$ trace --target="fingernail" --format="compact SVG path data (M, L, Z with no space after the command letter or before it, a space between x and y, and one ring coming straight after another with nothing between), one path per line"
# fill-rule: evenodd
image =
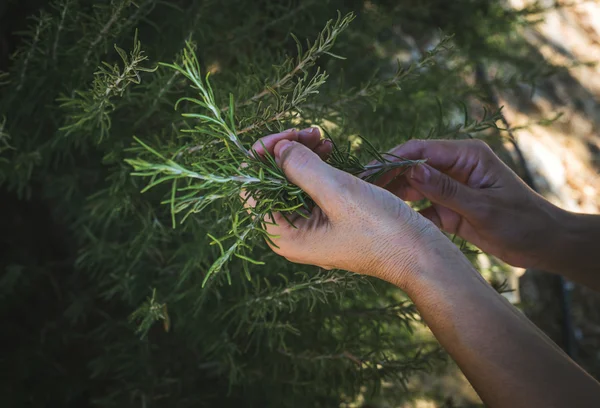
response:
M430 169L425 165L418 165L413 167L412 167L410 176L411 178L419 183L424 184L428 182L430 178L431 174Z
M320 134L319 128L315 127L311 127L309 128L308 128L301 130L300 131L301 134L306 135L314 136L316 134Z
M332 146L332 144L331 140L327 139L324 139L320 140L318 147L325 146Z

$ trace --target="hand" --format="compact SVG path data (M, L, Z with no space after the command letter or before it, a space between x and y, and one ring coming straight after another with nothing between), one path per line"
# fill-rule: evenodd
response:
M311 212L308 219L298 216L293 219L295 229L279 214L275 214L275 225L268 225L268 233L278 236L272 240L278 246L271 249L293 262L316 265L328 269L336 268L379 277L404 288L421 266L427 246L435 245L437 251L455 251L455 247L432 223L419 215L401 200L386 190L330 166L323 161L331 152L331 144L327 141L321 141L318 128L299 131L292 130L262 138L252 147L260 154L265 154L265 149L273 156L290 181L307 192L317 205Z
M268 225L268 233L276 234L274 251L294 262L318 265L325 268L338 268L379 277L397 285L405 290L438 340L459 365L488 406L570 406L574 389L585 406L592 406L600 396L600 385L586 374L484 281L468 261L428 218L449 231L462 233L486 246L516 250L508 239L520 239L510 217L520 217L518 222L524 222L535 213L539 198L531 191L483 145L471 142L440 142L410 143L400 147L395 153L410 158L429 157L431 166L414 167L412 177L400 177L388 186L399 195L415 199L427 197L435 203L420 216L392 193L327 165L323 160L331 151L331 146L321 140L317 130L309 130L291 131L265 137L253 147L260 154L271 153L290 181L308 193L317 205L307 218L294 218L295 230L279 215L275 213L275 225ZM519 210L526 211L525 216L519 215ZM513 226L505 229L502 222Z
M526 267L544 267L548 259L549 240L557 233L558 219L563 211L548 202L532 190L509 168L500 160L484 142L477 140L453 141L424 141L412 140L389 151L394 155L408 159L427 159L427 164L412 168L409 172L396 178L398 171L388 173L376 182L404 200L413 202L427 197L433 204L419 213L446 232L457 235L479 247L484 251L494 255L515 266Z

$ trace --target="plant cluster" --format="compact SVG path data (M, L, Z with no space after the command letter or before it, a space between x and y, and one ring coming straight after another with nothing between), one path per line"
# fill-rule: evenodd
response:
M200 98L182 97L175 105L175 110L182 103L188 102L200 112L182 113L182 117L195 122L184 123L181 132L197 136L200 144L190 147L185 144L168 159L137 138L137 142L159 160L153 162L138 158L125 160L137 170L133 175L151 177L151 182L143 191L164 183L171 183L171 193L167 202L171 208L173 228L177 214L183 213L182 222L189 216L200 212L215 202L232 212L226 215L232 224L226 236L218 238L211 237L222 253L205 274L203 285L233 257L258 265L265 265L261 261L250 258L252 243L262 238L274 244L265 227L273 217L273 213L281 213L289 223L288 214L293 213L306 216L303 210L310 211L309 199L301 189L288 182L284 174L269 154L264 159L245 144L244 129L263 127L284 117L298 119L302 114L301 105L325 83L327 75L318 68L312 74L309 69L323 53L340 58L329 51L334 41L355 16L349 15L328 22L313 44L309 42L306 53L296 37L298 58L286 60L283 65L289 71L259 93L238 105L243 107L255 103L269 94L277 100L274 114L270 110L255 118L251 124L239 132L234 96L229 94L229 104L222 109L217 102L209 80L209 73L204 78L192 43L188 43L182 57L182 64L161 64L186 77ZM406 160L392 162L392 155L381 154L365 140L365 151L377 164L363 165L349 148L339 148L335 142L330 161L335 167L356 175L367 173L369 181L394 168L411 166L421 162ZM413 70L412 66L405 70L401 68L391 81L397 84ZM250 197L258 203L250 209L245 204ZM419 64L424 67L436 51ZM248 280L250 276L246 263L242 263ZM226 249L224 245L230 240L234 242Z

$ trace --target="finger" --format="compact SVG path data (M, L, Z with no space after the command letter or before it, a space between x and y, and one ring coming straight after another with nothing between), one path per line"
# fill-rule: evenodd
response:
M469 215L481 203L480 194L478 199L477 191L466 185L461 183L449 176L426 164L422 164L412 168L407 179L410 185L428 199L434 203L440 204L462 215Z
M275 159L290 181L306 192L328 216L343 199L345 193L343 185L347 186L354 181L354 177L327 164L314 152L302 144L293 141L283 140L276 145L274 150Z
M386 189L404 201L417 201L422 200L426 197L423 194L410 185L407 180L406 175L401 175L381 187ZM379 185L378 183L375 184Z
M275 134L266 136L258 140L253 144L252 149L256 151L260 156L264 156L267 152L271 155L273 155L273 150L275 146L279 141L283 140L296 141L303 144L311 149L315 148L319 145L321 136L319 129L315 127L311 127L303 130L291 129Z
M260 156L264 156L268 151L272 156L274 147L279 141L283 140L298 141L298 130L294 128L288 129L282 132L262 137L253 144L252 149L256 151Z
M321 141L321 134L319 128L315 127L311 127L298 131L299 138L298 136L298 142L301 143L310 149L313 150L320 145Z
M436 210L433 206L431 206L426 208L419 211L421 215L429 220L440 229L442 229L442 222Z
M408 160L427 159L427 164L447 174L465 184L481 160L484 152L490 150L485 143L478 140L461 140L457 141L445 140L411 140L389 151L388 154L393 156L387 158L393 161L398 160L393 158L394 155Z
M419 213L434 223L437 227L450 234L454 234L461 235L461 225L463 225L463 218L457 213L450 209L435 203L428 207L419 211Z
M410 170L411 166L407 166L403 167L399 167L389 170L375 178L372 183L378 186L386 188L391 184L402 178L406 172ZM360 176L362 178L378 171L379 170L371 170L364 173ZM377 161L372 161L369 165L381 163ZM396 162L400 160L399 158L396 160L391 160L392 162Z
M268 215L263 220L266 224L266 229L269 234L273 236L277 236L290 229L299 229L304 228L311 216L311 214L305 212L305 217L296 212L290 213L284 215L280 213L274 213L272 216ZM246 190L242 190L240 196L244 206L250 215L257 204L256 199Z
M314 152L324 161L328 159L331 154L333 149L333 145L331 141L327 139L324 139L319 142L321 143L314 148Z
M242 201L245 209L246 208L248 212L250 214L252 207L253 209L256 205L256 200L249 194L247 190L243 189L245 190L241 190L240 194L240 198Z

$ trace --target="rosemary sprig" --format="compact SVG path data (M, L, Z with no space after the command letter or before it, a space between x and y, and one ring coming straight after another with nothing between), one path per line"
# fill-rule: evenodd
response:
M234 96L229 94L228 109L222 109L217 102L208 74L203 76L193 43L187 42L180 62L159 64L182 75L189 81L197 96L180 98L175 105L176 110L185 105L186 110L182 115L186 123L181 132L193 141L193 146L182 146L168 158L137 138L137 158L126 160L135 170L133 175L151 178L143 192L162 184L171 184L170 195L164 202L170 206L174 228L181 213L180 222L214 204L219 205L218 211L228 211L225 215L230 221L228 231L221 237L209 236L221 254L205 274L203 285L219 271L224 270L230 280L227 265L232 258L240 258L249 279L247 264L260 262L250 256L257 241L265 239L273 244L272 238L266 230L275 213L283 213L285 220L295 213L304 216L314 203L300 188L289 182L271 155L260 157L248 146L253 140L241 139L240 135L252 131L268 133L269 123L291 112L298 112L301 105L325 83L328 75L319 69L311 76L307 73L299 77L294 86L291 82L298 72L314 62L320 54L329 54L332 43L354 17L350 15L327 23L326 28L306 52L299 48L298 63L269 89L288 87L292 90L290 99L281 103L274 116L254 117L244 126L239 126L241 119L236 118L236 107ZM381 153L364 138L362 152L372 164L364 165L348 146L341 146L335 143L328 163L337 168L370 181L374 180L386 171L418 165L422 160L404 160ZM251 197L257 204L251 209L246 208L245 203ZM264 95L260 92L253 99L261 99Z

